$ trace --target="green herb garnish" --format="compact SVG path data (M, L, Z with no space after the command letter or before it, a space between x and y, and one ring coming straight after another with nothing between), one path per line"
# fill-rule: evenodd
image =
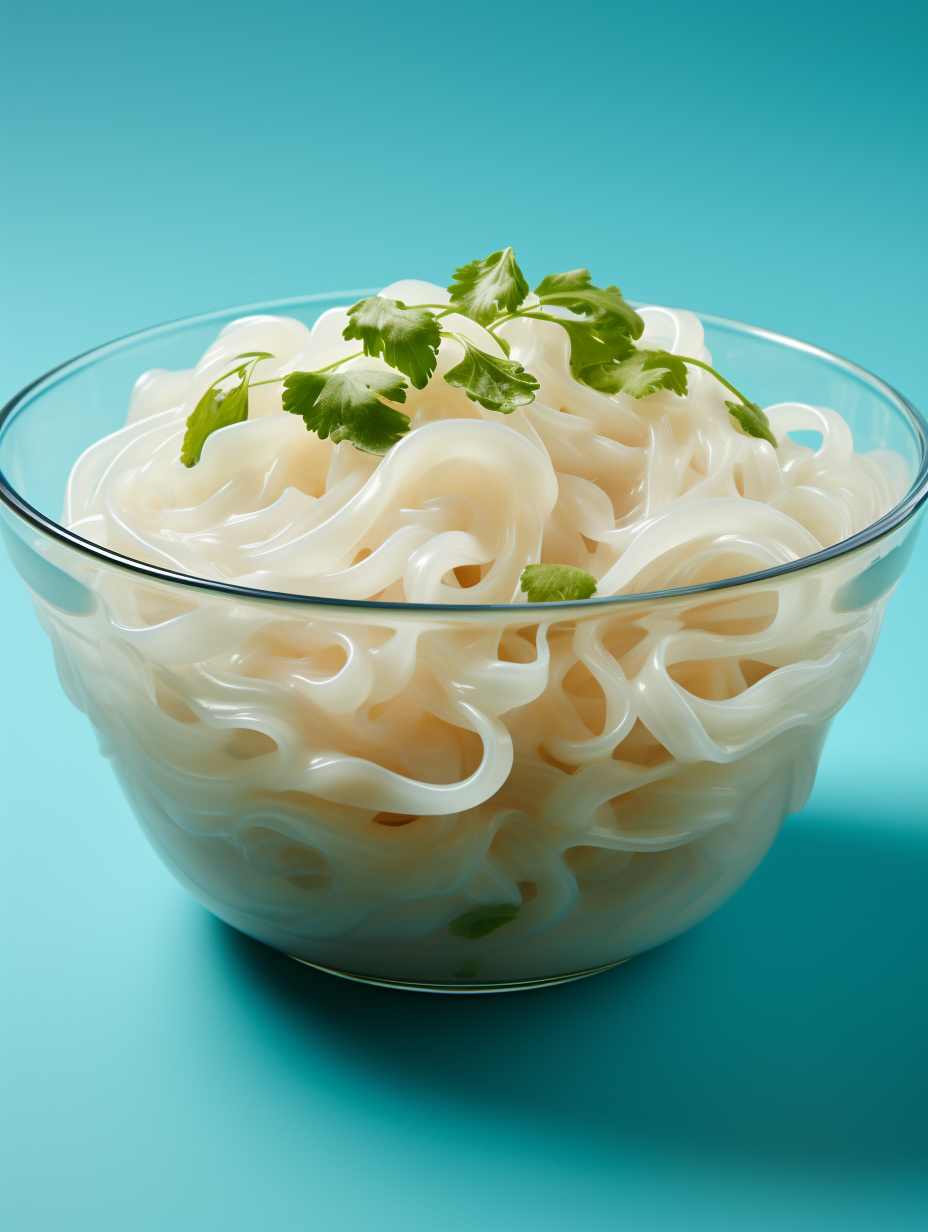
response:
M461 979L474 979L479 973L481 963L480 959L475 958L470 960L462 969L456 972L454 978Z
M527 296L529 288L510 247L494 253L482 260L476 260L455 270L452 283L448 288L452 303L457 311L482 325L489 324L502 314L514 312Z
M638 339L643 332L644 321L626 301L617 287L598 288L592 284L590 272L584 268L565 273L547 276L534 291L541 303L565 307L572 311L592 318L592 323L603 339L610 336Z
M725 404L744 432L778 447L764 412L703 360L636 345L645 324L616 286L595 287L586 268L547 275L534 290L535 299L526 305L530 289L510 247L457 268L449 289L450 305L411 305L382 296L370 296L351 306L343 338L361 340L363 350L313 372L293 372L284 379L283 410L302 416L309 430L337 442L347 440L361 450L382 455L409 431L409 417L386 402L404 404L407 386L400 373L417 389L424 389L435 372L441 338L454 339L464 348L464 358L444 375L444 380L486 409L508 414L533 402L540 382L517 362L509 359L509 344L495 332L501 324L520 318L546 321L564 329L570 341L570 371L576 380L607 395L623 394L640 400L664 389L680 397L687 395L689 366L707 370L739 400ZM188 420L181 457L185 467L197 464L206 438L216 429L247 419L249 386L258 360L273 357L256 351L236 358L249 361L230 370L206 391ZM487 352L458 330L440 328L441 318L460 313L484 327L506 358ZM336 371L345 363L362 355L381 358L394 372L355 369ZM543 585L569 591L551 598L589 597L563 579ZM218 387L233 375L239 379L233 388L221 391ZM531 597L543 583L527 585L523 574L523 588ZM547 309L566 309L575 315L569 318Z
M576 567L558 564L532 564L525 567L521 575L521 591L528 594L528 603L583 600L589 598L596 592L597 586L596 579L589 573Z
M448 926L450 932L454 935L476 940L485 936L517 918L521 904L504 903L480 907L473 911L465 913L454 919Z
M200 459L206 439L214 432L223 427L246 420L248 415L248 392L249 378L259 360L275 358L268 352L241 353L236 359L250 361L232 369L216 380L203 395L186 422L186 430L182 446L181 461L188 468L194 466ZM238 376L238 383L229 390L224 391L217 388L231 376Z
M687 389L687 371L685 361L673 354L660 349L635 348L617 362L586 368L581 374L584 382L606 393L622 392L636 398L642 398L664 388L680 396L685 396Z
M410 430L408 416L383 402L384 397L401 404L405 402L407 385L403 377L396 373L377 370L350 370L343 373L293 372L284 379L283 410L302 416L308 429L323 439L329 437L335 444L346 439L362 451L382 455Z
M462 388L469 399L477 402L486 409L508 414L521 406L532 402L540 383L517 362L493 356L479 349L463 336L456 337L466 352L463 361L447 372L444 378L449 385Z
M752 436L767 440L774 448L778 448L778 442L770 430L769 419L761 408L756 404L745 400L742 404L726 401L730 414L736 419L746 433Z
M375 296L360 301L347 311L352 321L342 334L345 339L362 339L365 355L375 357L382 355L387 364L405 374L416 388L421 389L425 387L435 370L440 339L439 327L433 312L423 308L408 308L400 301L395 301L382 296Z

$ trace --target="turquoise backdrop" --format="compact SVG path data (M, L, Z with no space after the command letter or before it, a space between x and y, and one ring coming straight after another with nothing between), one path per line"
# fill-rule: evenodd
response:
M603 1229L643 1232L918 1229L925 1226L926 992L926 637L928 536L924 534L863 685L836 722L813 797L745 889L693 932L602 977L552 990L491 998L438 998L374 990L315 975L221 926L183 893L145 845L83 718L66 703L24 588L2 561L2 1125L0 1223L11 1232L241 1232L274 1228L377 1232ZM854 358L926 408L926 8L923 3L525 2L336 3L5 0L0 21L0 391L5 396L61 359L134 328L226 304L423 277L444 283L454 265L512 243L529 277L583 264L633 297L701 309L793 334Z

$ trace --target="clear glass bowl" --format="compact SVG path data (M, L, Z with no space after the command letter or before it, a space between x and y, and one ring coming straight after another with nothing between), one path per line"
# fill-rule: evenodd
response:
M0 418L0 522L6 544L52 643L63 689L90 719L151 844L175 875L207 908L234 927L309 964L350 978L432 991L496 991L559 982L607 968L692 927L730 897L763 858L785 818L807 799L830 721L858 684L873 651L886 603L908 560L928 482L926 424L903 396L849 362L794 340L725 320L702 316L708 347L723 371L764 405L797 398L837 409L851 425L856 449L893 448L906 458L915 481L902 503L865 532L806 559L733 580L672 591L553 605L446 606L326 600L251 590L168 572L98 548L58 524L67 476L82 450L123 424L133 383L148 368L189 368L228 322L257 313L284 314L311 324L325 309L350 304L366 291L235 308L157 327L93 350L44 376L11 400ZM412 671L437 656L457 661L456 687L429 725L375 726ZM686 691L673 678L674 663L711 653L740 663L748 689L721 701ZM262 712L244 662L249 644L269 635L288 648L290 666L276 711ZM468 664L479 659L499 674L495 712L478 712L466 702ZM428 781L429 740L459 744L462 774L455 784ZM361 724L374 734L368 758L349 757L340 744ZM580 711L598 688L605 700L598 732L584 725ZM392 811L399 780L415 814Z

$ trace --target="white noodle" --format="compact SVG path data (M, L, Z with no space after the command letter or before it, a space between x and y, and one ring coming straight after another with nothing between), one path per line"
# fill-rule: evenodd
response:
M105 734L120 773L154 839L207 902L256 935L314 960L395 975L396 944L405 943L401 975L447 979L468 953L479 953L490 978L526 977L610 961L679 932L726 898L762 856L782 820L807 794L828 721L856 685L876 640L882 605L841 617L814 579L684 603L557 624L526 609L490 622L436 622L222 601L103 575L97 585L106 605L96 641L47 621L63 650L70 692ZM459 343L443 340L436 375L424 391L407 391L412 430L381 459L309 434L300 417L281 413L279 384L253 389L249 421L215 432L190 470L179 461L186 420L200 397L243 351L270 351L254 375L259 381L328 364L358 348L340 337L348 316L328 311L311 331L295 320L260 315L228 326L192 372L149 372L137 382L126 428L92 446L73 468L62 520L96 544L163 568L253 588L328 598L447 604L522 603L520 572L537 560L576 565L597 577L599 595L635 594L719 580L799 559L863 530L899 502L909 482L904 461L886 450L857 456L846 422L834 411L793 402L766 408L779 448L742 433L724 404L731 395L709 374L691 367L689 396L608 397L570 378L567 335L555 324L519 319L500 328L516 359L541 382L535 402L507 416L482 409L441 378L462 357ZM644 309L645 341L711 362L695 315L656 307ZM444 925L476 903L523 902L518 920L478 943L451 937ZM408 303L447 303L447 291L406 281L383 292ZM464 317L444 318L486 350L502 354L492 336ZM787 435L808 428L823 435L814 452ZM384 367L374 359L354 359L348 367Z

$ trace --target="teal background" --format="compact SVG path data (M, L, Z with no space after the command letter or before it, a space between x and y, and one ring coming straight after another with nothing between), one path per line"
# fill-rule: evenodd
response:
M604 976L558 989L493 998L434 998L368 989L313 974L223 927L187 898L145 846L83 719L65 702L24 588L2 560L2 1125L0 1223L12 1232L292 1229L623 1230L911 1229L924 1227L926 1069L925 614L928 535L923 535L863 685L836 722L812 799L743 891L693 932ZM101 341L157 321L228 304L423 276L443 283L454 265L512 242L529 277L584 264L634 298L683 305L792 333L856 359L926 408L926 7L920 3L407 3L56 3L4 4L0 29L0 392L6 396L53 364Z

